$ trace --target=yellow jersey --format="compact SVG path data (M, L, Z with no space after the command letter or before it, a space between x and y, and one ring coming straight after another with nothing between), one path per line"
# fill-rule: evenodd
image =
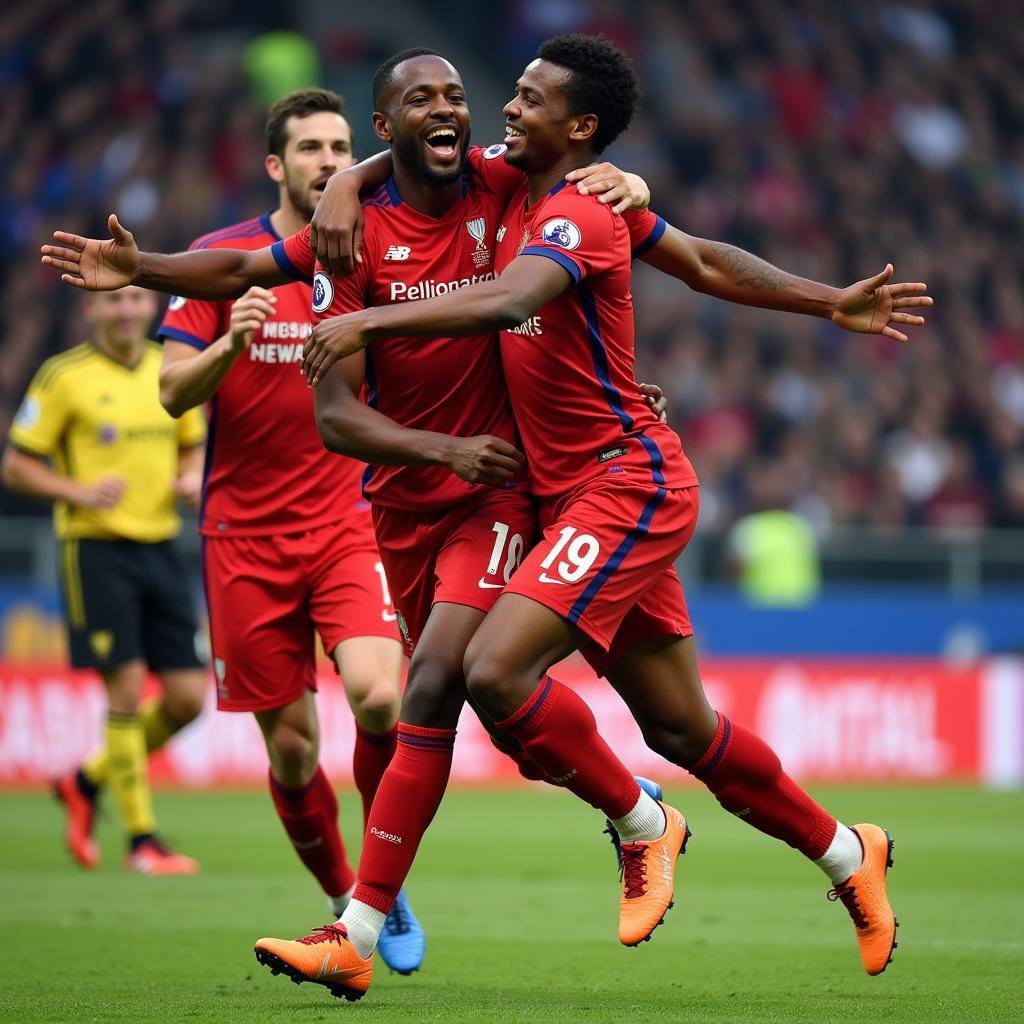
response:
M191 409L177 421L160 406L158 376L162 358L160 346L148 340L135 367L126 366L107 356L90 341L47 360L33 378L9 433L10 444L29 455L51 459L59 472L89 486L105 476L123 477L127 487L118 505L111 509L86 508L60 501L55 504L55 528L59 538L126 539L143 542L159 542L177 535L181 525L175 504L174 486L177 475L179 448L199 445L205 440L205 421L200 408Z

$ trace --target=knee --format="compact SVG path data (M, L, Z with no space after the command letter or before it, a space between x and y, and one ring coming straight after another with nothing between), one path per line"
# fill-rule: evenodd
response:
M279 782L287 786L302 786L311 777L317 766L319 753L317 735L284 723L279 723L265 739L272 772Z
M456 659L451 659L440 655L427 653L422 656L418 653L411 664L402 709L402 721L424 727L451 728L455 726L465 700L465 684L461 666Z
M200 715L204 707L204 680L200 677L197 683L173 689L169 687L165 689L164 698L164 705L167 715L179 729L187 725Z
M356 722L366 730L376 733L383 733L393 728L398 719L401 700L399 687L389 679L379 677L361 682L352 688L348 695L348 700Z
M499 651L485 649L471 645L466 654L464 669L467 689L471 699L496 719L505 719L521 706L528 694L523 694L519 669L506 655Z
M656 723L641 726L646 745L653 751L672 763L688 769L692 768L702 757L708 745L707 739L692 729L688 723Z

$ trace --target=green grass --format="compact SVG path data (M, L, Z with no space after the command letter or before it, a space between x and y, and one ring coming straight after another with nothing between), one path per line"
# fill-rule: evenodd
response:
M19 1021L367 1021L638 1022L1018 1021L1024 987L1024 794L950 789L836 790L818 794L839 817L852 823L868 817L889 827L898 843L889 890L901 924L896 960L885 975L872 979L861 972L850 922L841 905L825 902L825 877L794 853L724 814L702 790L677 793L696 835L682 864L676 906L651 943L630 951L616 942L616 883L598 816L560 792L526 790L451 792L421 850L408 890L429 935L426 968L409 979L391 975L379 964L370 994L354 1006L334 1000L322 987L293 985L255 964L251 944L262 935L301 935L326 918L319 891L297 863L263 793L157 794L163 832L203 862L196 879L148 879L124 876L112 815L102 824L103 867L90 875L73 868L59 842L59 808L41 793L0 794L0 1019ZM354 836L356 799L344 793L343 822Z

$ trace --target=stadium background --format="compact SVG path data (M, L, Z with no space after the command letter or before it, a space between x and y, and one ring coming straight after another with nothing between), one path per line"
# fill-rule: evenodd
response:
M572 0L481 7L461 1L347 8L341 20L323 5L298 3L284 19L277 5L223 0L153 4L111 0L78 6L46 0L0 17L1 152L0 429L6 430L29 376L44 358L80 340L79 297L38 264L38 245L57 224L102 234L106 212L116 209L146 249L177 250L201 233L270 208L274 194L263 170L262 123L266 104L290 88L318 81L345 94L359 154L371 153L369 79L380 60L411 41L436 47L454 59L469 86L477 142L501 137L500 106L540 38L562 30L602 31L635 56L647 94L641 118L608 156L648 178L658 212L692 233L736 243L793 272L839 284L867 276L891 259L899 280L926 280L937 306L906 348L880 338L845 335L826 321L762 312L709 300L640 266L637 271L638 377L661 384L702 483L701 528L681 563L698 629L708 683L720 701L764 730L802 773L821 777L1022 779L1024 716L1020 664L1024 626L1024 256L1017 242L1024 219L1024 29L994 16L999 3L853 4L842 11L816 2L714 4ZM63 643L47 509L3 492L0 550L0 781L35 781L88 748L100 726L97 688L61 670ZM259 778L263 756L250 722L206 719L155 774L197 783ZM643 768L654 769L614 697L588 686L616 740ZM327 685L327 714L338 729L334 769L343 773L349 725L337 688ZM466 739L456 775L486 779L502 767ZM866 750L860 740L872 724L885 726L889 741ZM767 555L748 557L757 530L769 537ZM181 544L194 555L195 535L186 527Z
M1024 697L1024 56L1024 21L1014 0L834 4L818 0L537 0L485 5L458 0L273 4L259 0L37 0L0 9L0 426L5 433L29 377L44 358L82 340L78 297L38 265L38 246L58 224L97 234L115 209L146 249L176 250L204 232L268 209L275 195L263 172L262 121L268 101L315 80L345 94L359 154L370 154L368 81L380 60L407 45L430 45L450 56L466 78L479 143L500 137L500 107L539 39L563 30L603 31L635 56L647 94L642 117L608 156L648 178L657 210L687 231L736 243L796 273L845 284L894 263L898 280L926 280L937 304L908 347L834 331L828 323L716 304L639 267L635 278L640 378L659 382L702 481L702 525L682 564L712 700L760 731L841 818L875 815L899 837L894 897L902 922L898 963L880 980L860 976L842 909L825 919L822 881L787 850L722 814L698 786L678 792L697 834L686 857L684 902L637 963L610 941L611 862L589 810L544 789L520 787L470 723L459 735L454 789L422 848L410 884L429 937L427 968L413 979L380 977L358 1011L368 1020L626 1021L1016 1020L1019 1015ZM0 1020L305 1020L325 997L252 972L250 944L259 933L304 934L323 911L260 791L266 758L250 716L205 715L154 765L162 830L204 866L197 880L122 878L117 821L100 821L103 868L87 876L69 865L59 842L60 815L40 794L44 780L81 758L100 733L103 697L95 681L66 671L48 509L0 493ZM649 755L609 690L568 664L562 677L579 684L626 763L676 786L684 775ZM351 718L329 673L321 701L326 769L346 791ZM753 513L780 510L781 561L741 565ZM358 802L343 791L342 824L351 840L358 832ZM187 526L181 544L191 559L197 543Z

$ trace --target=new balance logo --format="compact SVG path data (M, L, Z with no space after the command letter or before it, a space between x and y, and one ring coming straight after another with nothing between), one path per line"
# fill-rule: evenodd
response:
M384 257L384 261L407 261L412 253L410 247L398 245L389 245Z
M383 839L396 845L401 845L402 841L402 838L391 833L380 830L375 827L371 827L369 831L373 835L379 838Z

